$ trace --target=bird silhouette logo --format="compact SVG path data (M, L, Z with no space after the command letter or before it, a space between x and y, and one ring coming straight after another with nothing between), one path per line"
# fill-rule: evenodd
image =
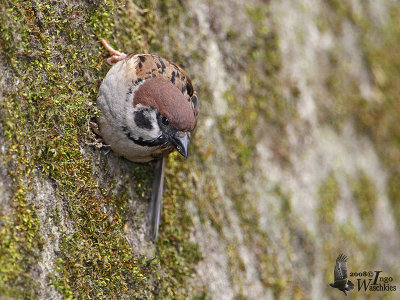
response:
M336 288L343 292L347 297L347 291L350 291L354 289L354 285L349 279L348 281L347 262L347 256L342 253L337 257L336 262L334 269L334 283L330 283L330 287Z

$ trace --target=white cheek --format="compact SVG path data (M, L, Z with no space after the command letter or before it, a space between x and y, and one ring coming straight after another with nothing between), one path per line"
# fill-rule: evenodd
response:
M154 110L144 112L144 114L150 122L152 126L152 129L142 128L137 126L134 120L135 112L141 110L145 108L143 105L139 104L134 107L129 105L126 112L126 125L131 133L132 137L137 138L135 139L141 138L145 140L152 140L160 136L162 133L159 127L157 119L156 111Z

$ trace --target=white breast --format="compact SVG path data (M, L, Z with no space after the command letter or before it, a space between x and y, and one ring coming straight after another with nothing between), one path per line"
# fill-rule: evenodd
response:
M127 61L121 61L117 63L109 70L100 87L97 102L97 106L100 111L98 122L102 137L105 143L108 144L115 153L135 162L144 162L152 160L156 156L160 154L162 150L161 146L153 147L142 146L135 143L129 139L123 129L125 126L128 130L134 138L152 139L162 134L158 126L155 112L150 113L152 120L152 130L146 130L135 125L134 116L135 110L143 108L139 105L133 108L133 99L135 91L142 83L133 84L137 79L135 68L137 61L135 58Z

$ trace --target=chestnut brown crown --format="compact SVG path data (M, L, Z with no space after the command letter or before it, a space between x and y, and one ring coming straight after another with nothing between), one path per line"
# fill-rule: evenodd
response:
M196 118L190 102L174 84L167 80L161 77L148 78L140 85L135 93L133 105L135 106L140 104L146 107L151 107L157 109L159 113L167 117L171 125L179 131L193 131L196 125Z

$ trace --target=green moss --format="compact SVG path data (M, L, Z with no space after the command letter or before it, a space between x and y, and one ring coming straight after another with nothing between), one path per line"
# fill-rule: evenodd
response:
M224 188L225 196L232 201L233 209L237 213L245 246L255 250L255 258L259 265L263 284L274 293L277 298L292 292L296 285L288 286L291 277L284 268L278 266L276 253L271 253L271 248L277 246L270 243L268 232L261 229L259 223L260 217L257 202L252 198L257 196L255 192L248 190L247 180L255 175L258 141L267 134L273 141L273 152L277 161L283 164L289 163L285 128L287 119L296 119L296 110L292 103L287 102L280 92L278 75L280 67L280 61L277 36L274 27L266 25L270 19L270 10L268 4L254 6L249 5L246 10L253 24L254 37L245 45L239 40L240 36L231 29L228 36L230 47L240 46L242 56L234 59L246 65L247 73L241 83L230 87L225 93L224 98L230 108L224 116L217 118L218 130L225 146L228 150L224 158ZM228 262L231 280L235 289L235 297L243 298L245 288L243 278L246 267L234 241L226 240L227 246ZM220 210L218 196L213 204L205 203L202 209L212 207L206 210L207 219L214 220L213 224L218 229L227 225L230 219L225 209ZM288 208L285 214L290 215L290 196L284 194L280 191L272 192L282 198L282 205ZM289 239L282 244L290 251ZM274 258L276 268L270 267ZM220 239L225 237L220 231Z
M327 178L323 180L319 188L318 193L318 206L317 210L318 220L320 226L325 226L330 227L334 223L335 219L335 207L337 203L340 199L340 190L339 185L335 177L334 173L331 173Z
M318 191L319 199L319 205L317 209L318 219L318 234L321 240L323 259L324 265L318 268L323 271L324 281L328 283L333 281L333 268L337 256L341 253L345 253L349 258L349 265L351 270L361 270L368 262L373 261L376 257L377 245L369 241L355 230L353 223L349 220L342 223L335 221L336 206L340 198L340 187L335 174L331 173L327 178L323 180ZM371 189L371 183L365 175L360 172L360 176L353 182L353 194L358 205L359 205L363 220L370 223L370 210L373 206L371 202L374 198ZM332 293L331 288L326 286L325 293L328 295Z
M190 182L186 179L190 178L191 167L188 162L177 158L179 154L175 153L170 155L166 171L166 185L163 202L162 219L159 236L156 243L157 253L161 268L167 274L160 279L160 285L156 292L156 296L163 299L167 298L172 299L186 299L192 295L188 285L187 280L195 275L194 270L194 266L201 258L197 244L190 241L190 235L193 229L193 225L184 203L191 197L192 189Z
M360 235L359 233L350 222L338 225L334 224L330 232L320 232L323 236L322 243L323 246L321 250L323 256L322 263L318 268L323 271L323 281L327 283L333 282L333 271L336 259L341 252L345 254L349 257L348 266L349 270L353 270L356 271L365 269L365 265L369 265L371 261L376 261L379 252L377 244L372 243ZM324 291L325 295L332 295L336 292L327 284Z
M262 255L261 260L261 278L265 286L272 289L275 298L279 299L284 291L287 287L287 282L285 282L289 276L285 276L282 271L278 261L278 255L272 251L270 253ZM277 276L273 276L274 273Z
M377 200L377 196L376 187L374 183L364 172L360 171L357 177L357 179L352 182L352 190L353 196L357 204L360 211L360 215L365 224L366 224L367 228L371 228L373 226L374 218L375 204Z
M24 186L19 183L14 191L14 196L12 200L12 206L14 210L13 216L1 215L0 224L0 295L7 297L19 299L25 298L35 298L37 294L35 283L30 276L31 269L38 258L38 255L43 245L43 242L39 235L40 227L40 223L36 215L32 206L27 204L25 198L26 192Z
M258 219L256 209L252 206L254 201L242 201L249 195L243 186L238 186L235 182L244 182L247 174L255 168L253 158L257 157L256 152L257 142L260 134L265 134L265 130L258 131L259 126L264 120L268 120L272 128L276 123L278 132L283 135L284 122L288 116L283 105L277 82L277 74L280 67L280 63L277 38L273 28L266 28L265 20L269 18L269 5L262 5L258 7L248 7L248 16L254 22L255 36L244 50L248 51L243 58L247 66L248 73L246 79L247 86L242 90L234 86L224 94L229 107L235 108L227 111L225 115L218 120L218 127L226 147L229 151L228 156L229 164L233 169L231 173L232 177L227 176L227 194L234 202L237 211L241 212L242 224L249 232L258 227L256 223ZM229 43L235 43L231 39Z
M399 202L400 196L400 186L399 182L400 174L396 171L390 173L390 177L388 179L388 192L389 198L391 201L391 205L392 205L396 220L398 220L398 224L399 223L400 217L400 200Z
M227 246L226 251L228 260L229 268L229 273L230 279L234 284L234 294L237 299L245 299L243 294L245 287L243 281L243 277L242 275L245 270L245 263L240 255L237 242L233 242Z
M371 70L371 74L377 89L376 93L377 101L364 106L362 115L359 120L360 128L366 131L371 137L377 149L379 154L387 169L389 179L388 184L389 197L394 210L398 226L400 229L400 209L397 203L399 198L396 192L399 188L400 184L395 178L400 174L400 119L397 117L400 113L400 99L398 96L400 92L400 25L398 21L400 14L400 6L396 5L390 9L390 18L381 33L382 41L377 42L368 37L368 32L374 30L369 27L362 41L367 61Z
M376 26L370 21L365 5L361 5L361 12L353 11L351 7L342 1L329 1L330 10L326 12L325 19L331 29L339 27L334 25L341 23L344 15L358 31L358 40L370 81L372 93L370 99L365 99L361 93L359 81L348 76L346 66L342 64L342 58L332 53L331 61L332 75L327 80L327 86L334 99L331 103L325 102L326 109L322 115L321 120L335 124L339 130L345 121L352 120L358 132L368 136L374 144L376 150L388 173L389 180L387 184L390 199L395 211L396 220L399 226L400 208L398 204L398 180L392 180L400 175L400 121L397 117L400 113L400 101L398 96L400 92L400 27L398 21L400 14L400 5L396 3L388 7L389 16L383 26ZM335 33L339 35L340 31Z
M318 222L318 234L321 240L321 251L324 257L324 266L319 266L319 270L323 270L324 278L324 282L332 282L333 278L333 267L337 256L341 253L345 253L349 258L349 262L351 270L357 270L362 269L365 264L376 259L376 254L377 246L366 238L360 235L355 229L353 224L350 220L340 223L335 220L336 206L341 197L340 187L335 175L332 171L322 182L318 191L319 205L317 208ZM370 210L373 206L374 193L371 189L371 182L365 174L361 173L351 184L355 200L361 211L363 221L370 222ZM332 293L328 285L325 292L328 294Z
M155 27L162 23L157 23L152 3L128 4L128 9L119 9L120 3L116 1L100 1L95 4L79 3L72 7L47 2L19 1L11 3L6 1L0 5L2 26L0 34L1 50L8 63L14 84L19 89L8 88L4 93L5 101L2 108L2 121L9 151L4 159L10 162L10 175L15 178L14 215L2 217L0 258L2 263L0 270L1 294L19 297L32 297L36 294L35 285L29 271L37 259L40 251L39 222L32 207L26 204L25 193L32 180L28 175L36 170L35 176L51 179L57 186L57 199L67 205L70 219L74 225L74 234L63 233L61 244L61 252L52 282L65 298L90 298L127 297L134 298L153 297L153 293L171 297L181 298L188 293L185 286L185 278L191 278L193 266L200 258L196 244L189 242L190 220L179 204L189 197L189 186L177 195L175 190L181 190L182 181L168 182L171 194L166 193L166 205L163 211L165 221L163 234L157 245L158 250L155 261L135 254L124 236L124 227L127 220L124 214L131 187L136 193L136 197L149 197L150 182L153 172L151 164L143 165L132 164L130 178L134 183L124 188L116 187L113 180L96 185L89 147L94 137L88 128L88 121L97 114L94 104L97 94L97 88L108 67L101 62L106 54L97 42L101 38L109 38L112 33L118 33L118 42L126 49L148 52L150 46L162 43L155 40ZM176 226L177 222L182 222L182 231L177 231ZM54 211L53 219L59 220L59 213ZM171 168L178 173L177 163Z

